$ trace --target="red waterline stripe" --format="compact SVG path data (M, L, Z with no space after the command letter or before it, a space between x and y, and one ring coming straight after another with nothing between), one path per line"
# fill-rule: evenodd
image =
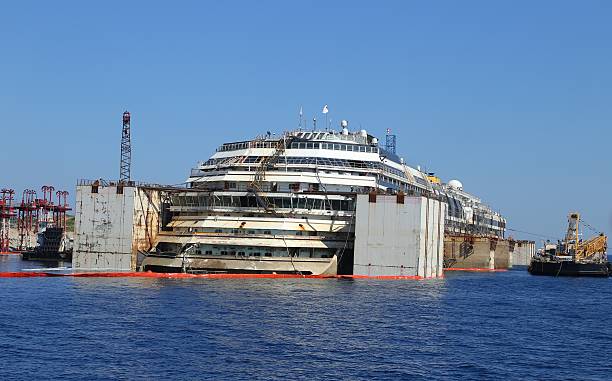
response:
M21 254L21 252L0 252L0 255L17 255Z
M392 280L420 280L425 278L418 276L376 276L354 275L338 275L334 276L328 275L309 275L287 274L196 274L174 273L133 272L102 272L80 273L62 273L40 272L0 272L0 278L48 277L89 277L93 278L120 277L126 278L130 277L139 278L174 278L178 279L189 278L228 279L292 279L296 278L317 279L369 279Z
M498 269L478 268L445 268L444 271L458 271L479 272L502 272L509 271L506 269Z

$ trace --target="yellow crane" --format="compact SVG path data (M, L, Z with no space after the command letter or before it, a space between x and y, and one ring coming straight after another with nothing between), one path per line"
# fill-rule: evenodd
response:
M579 234L580 214L576 212L571 212L568 217L568 229L565 238L565 254L573 256L575 261L596 260L606 260L607 242L607 237L603 233L584 241L580 241Z
M589 259L593 258L596 255L605 255L607 248L607 238L602 232L600 235L589 239L586 241L580 243L576 252L575 259L577 261Z

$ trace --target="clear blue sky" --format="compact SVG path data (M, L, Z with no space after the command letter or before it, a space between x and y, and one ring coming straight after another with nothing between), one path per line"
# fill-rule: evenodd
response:
M118 178L121 114L127 108L133 115L133 179L164 183L182 182L195 162L207 159L219 143L255 136L268 130L278 132L295 127L300 104L310 120L327 102L332 120L348 119L354 128L362 127L382 136L388 127L398 135L398 150L410 163L423 165L446 180L460 178L467 190L480 196L506 215L512 228L555 236L562 235L568 210L579 210L591 224L612 234L611 168L612 106L612 2L608 1L548 1L205 1L3 2L0 16L0 127L2 135L0 185L19 190L48 183L73 192L77 178Z

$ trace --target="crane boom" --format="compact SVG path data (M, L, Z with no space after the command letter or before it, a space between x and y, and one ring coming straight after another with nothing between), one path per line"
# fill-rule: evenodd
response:
M589 259L598 254L605 255L607 248L607 238L603 233L598 236L592 238L579 244L576 251L575 260L577 261L582 260Z
M595 259L594 256L599 255L603 257L600 259L605 259L605 255L607 248L607 237L602 233L597 236L581 242L579 238L579 232L580 214L576 212L571 212L568 217L568 227L565 239L565 254L573 256L575 261L581 261Z

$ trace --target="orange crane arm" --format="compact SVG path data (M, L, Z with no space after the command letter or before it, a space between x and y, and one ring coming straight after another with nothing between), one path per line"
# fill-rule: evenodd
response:
M579 244L576 251L576 260L586 259L596 254L604 254L607 249L607 237L603 234L592 238Z

